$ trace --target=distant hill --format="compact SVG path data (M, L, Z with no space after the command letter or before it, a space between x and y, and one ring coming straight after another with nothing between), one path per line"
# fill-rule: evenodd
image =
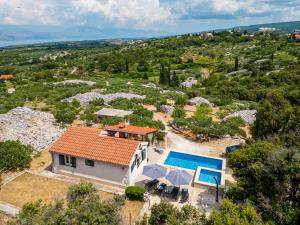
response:
M230 28L231 29L241 29L239 30L244 31L246 30L251 33L256 32L259 28L263 27L274 28L282 30L284 32L290 33L291 32L295 29L300 29L300 21L294 21L290 22L281 22L275 23L259 24L246 26L242 26Z
M85 26L67 27L69 28L57 27L41 27L19 26L0 26L0 46L5 46L18 44L25 44L47 42L71 41L90 40L96 40L118 38L134 38L151 37L161 35L161 34L155 31L149 31L134 29L120 29L108 28L100 29L92 27Z

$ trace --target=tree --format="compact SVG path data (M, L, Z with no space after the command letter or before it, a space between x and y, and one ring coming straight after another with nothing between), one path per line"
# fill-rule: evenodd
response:
M176 73L174 69L173 74L171 78L171 85L169 86L178 87L180 85L180 81L179 78Z
M235 58L235 71L238 71L239 69L239 59L237 55Z
M120 223L120 217L119 213L120 209L120 204L115 201L114 199L110 201L101 201L95 187L90 183L80 183L82 184L71 186L67 195L67 201L61 200L57 200L53 203L49 204L44 204L40 201L25 204L15 219L9 222L9 225L20 225L24 224L31 225L40 225L44 224L48 225L57 224L91 224L96 225L109 224L116 225Z
M125 60L125 69L126 73L129 73L129 61L127 57Z
M222 203L219 211L213 211L209 219L208 224L211 225L233 225L231 224L240 225L245 225L243 224L252 225L262 225L263 223L259 214L256 210L251 204L247 203L242 205L236 204L227 199L224 199Z
M286 100L280 92L271 92L267 94L266 98L259 103L256 116L256 120L253 128L252 133L255 138L266 138L272 136L276 134L288 124L293 112L293 109L288 100Z
M60 102L56 104L56 108L53 113L55 118L57 122L66 123L70 124L71 123L73 122L76 117L77 113L79 112L78 105L77 101L72 101L72 103L69 103L65 101L64 102Z
M300 220L300 176L300 158L298 157L299 149L286 149L274 144L265 141L263 142L255 142L245 145L239 150L230 154L228 162L238 180L237 186L231 187L226 196L236 202L240 202L250 201L262 214L263 221L269 221L275 224L298 224Z
M0 161L0 172L3 171L21 170L30 167L31 157L31 152L32 152L31 148L22 144L18 141L6 141L4 142L0 142L0 156L1 154Z
M198 119L200 119L208 116L208 113L209 115L212 111L211 107L209 105L205 104L202 104L198 106L197 106L195 114L194 112L194 117Z
M151 209L151 212L149 217L145 216L142 220L143 221L138 222L137 225L159 225L163 224L182 225L202 225L206 224L206 220L205 215L201 214L199 210L193 206L189 204L184 205L181 209L176 208L174 205L166 201L162 201L158 204L154 204Z

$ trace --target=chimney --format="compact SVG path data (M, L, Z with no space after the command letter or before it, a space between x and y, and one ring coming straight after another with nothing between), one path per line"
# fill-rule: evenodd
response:
M123 123L119 123L118 127L122 129L123 128L125 128L125 124Z

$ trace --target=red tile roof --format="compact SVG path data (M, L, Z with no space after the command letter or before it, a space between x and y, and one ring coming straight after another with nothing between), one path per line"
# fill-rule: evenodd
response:
M126 125L122 123L119 123L119 124L111 126L109 126L105 127L105 130L109 131L124 132L134 134L140 134L145 135L150 133L154 133L157 132L157 129L145 127L141 127L137 126Z
M92 160L97 160L120 165L129 166L130 162L132 159L136 150L141 142L133 140L124 139L112 137L104 136L99 136L101 130L96 128L78 127L72 126L67 129L63 134L53 145L50 150L51 152L60 153Z
M13 75L9 74L4 74L6 75L1 75L0 78L0 80L9 79L13 78Z

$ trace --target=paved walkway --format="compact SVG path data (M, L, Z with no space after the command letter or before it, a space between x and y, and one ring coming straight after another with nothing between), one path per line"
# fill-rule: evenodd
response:
M0 211L3 212L7 215L13 217L15 217L18 213L20 209L7 203L1 202L0 203Z

